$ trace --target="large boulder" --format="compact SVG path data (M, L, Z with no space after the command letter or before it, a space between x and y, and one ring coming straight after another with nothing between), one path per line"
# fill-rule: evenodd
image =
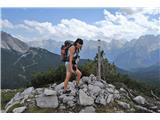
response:
M79 99L80 105L86 106L87 105L93 105L94 103L94 99L86 94L83 90L79 90Z
M44 95L49 96L53 95L57 95L57 92L53 90L47 89L44 90Z
M136 103L141 104L142 104L142 105L146 103L146 102L145 98L141 96L138 96L133 99Z
M30 88L25 89L21 94L25 96L26 95L31 95L34 90L34 88L32 87L28 87Z
M53 95L55 96L45 96L41 94L42 95L39 95L36 99L37 106L41 108L57 108L58 106L59 105L57 96Z

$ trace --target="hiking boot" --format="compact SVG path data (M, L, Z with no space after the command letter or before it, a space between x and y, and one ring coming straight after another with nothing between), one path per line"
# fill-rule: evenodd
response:
M64 89L63 94L68 94L72 91L71 90L67 90L65 91Z

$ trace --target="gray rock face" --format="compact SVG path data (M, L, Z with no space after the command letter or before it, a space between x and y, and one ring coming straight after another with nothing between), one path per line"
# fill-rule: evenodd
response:
M42 94L44 90L43 88L36 88L35 90L36 94Z
M114 89L112 88L106 88L107 92L113 94L114 93Z
M120 101L118 101L118 105L125 109L130 109L130 105L124 102Z
M55 88L57 84L55 83L53 84L52 85L51 83L50 88Z
M36 99L37 106L39 106L41 108L57 108L58 106L59 105L57 96L47 96L39 95Z
M22 99L23 97L24 96L20 94L22 93L18 92L14 97L14 100L17 101Z
M114 89L115 89L115 86L111 84L108 84L108 87Z
M81 110L80 113L95 113L95 108L92 106L88 106L90 107L87 107Z
M29 49L29 46L25 43L21 41L20 40L13 37L9 34L5 32L2 31L1 34L2 39L0 40L2 40L1 43L1 47L9 50L14 50L19 52L24 53Z
M92 81L96 81L97 79L92 73L89 77L91 80Z
M84 113L88 113L95 112L97 107L100 105L104 105L105 107L107 104L118 104L114 107L114 109L117 113L120 108L121 108L123 113L125 109L130 112L135 112L136 110L137 109L132 110L130 104L121 101L123 101L129 97L126 91L122 88L118 91L115 87L114 85L106 83L104 80L97 80L97 78L93 75L88 76L90 77L83 77L80 82L80 89L76 89L75 85L76 81L68 82L68 88L72 92L64 94L63 92L64 90L64 83L58 84L60 85L53 84L46 88L37 88L34 90L33 86L26 89L21 93L19 92L9 101L5 107L6 112L9 111L15 112L17 113L24 112L26 108L27 105L27 109L33 106L37 106L41 108L57 108L61 111L65 110L66 111L68 107L71 111L73 110L80 110L76 108L77 105L83 107L84 107L80 112ZM138 103L139 104L145 104L145 103L149 104L142 96L138 96L134 98L134 101ZM159 112L158 109L159 109L158 102L156 106L153 106L156 104L150 105L149 111L151 112L153 111ZM11 108L16 104L20 104L24 107L15 108L14 110L10 109ZM148 109L143 107L139 105L140 106L136 107L134 107L143 111L148 111ZM135 105L133 101L131 101L132 105ZM116 107L117 105L121 106L117 108ZM116 102L112 103L114 102L112 101L118 101Z
M22 100L24 96L20 94L22 93L18 92L10 101L6 104L5 109L8 109L6 108L13 105L11 104L14 104L16 102L20 102L20 100Z
M85 105L83 106L90 105L94 104L94 99L86 94L83 90L79 90L79 97L80 105Z
M63 105L61 105L60 104L59 109L65 109L67 108Z
M44 95L49 96L53 95L57 95L57 92L53 90L47 89L44 90Z
M100 93L101 89L100 87L92 85L88 85L88 89L90 94L94 96L96 96Z
M32 87L30 87L26 89L20 94L25 95L29 95L33 93L31 92L35 89Z
M113 95L114 94L109 94L107 99L107 103L109 103L113 101L114 100Z
M71 107L75 106L75 103L72 101L68 101L67 103L69 107Z
M126 93L127 92L124 88L120 88L120 92Z
M12 107L17 104L20 104L18 103L20 102L17 101L13 102L13 103L8 105L5 109L5 112L9 112L7 111Z
M87 83L87 84L91 83L91 81L90 77L82 77L82 79L81 79L83 83Z
M22 106L24 107L19 107L14 109L13 112L14 113L21 113L25 111L26 110L26 106Z
M105 88L105 85L100 81L95 81L94 84L94 86L97 86L101 88L101 89Z
M73 101L74 97L72 96L65 96L63 99L63 103L66 103L70 101Z
M133 99L133 100L139 104L145 104L146 101L144 97L140 96L138 96Z
M95 102L99 104L106 105L106 99L102 96L98 96L95 101Z
M115 90L114 93L114 99L120 99L120 95L118 90Z
M55 89L57 92L62 89L63 89L64 85L64 82L62 82L62 83L56 86Z
M20 103L23 104L25 103L25 100L28 100L29 95L25 95L23 99L22 99Z

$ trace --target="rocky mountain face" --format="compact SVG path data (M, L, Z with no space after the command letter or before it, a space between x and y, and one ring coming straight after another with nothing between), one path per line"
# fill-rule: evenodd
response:
M25 43L19 40L4 32L1 32L2 37L1 50L1 58L2 80L1 88L11 88L24 87L31 79L32 73L35 72L45 71L49 69L50 68L55 68L59 65L61 64L60 57L59 55L52 53L44 49L40 48L30 47Z
M1 39L2 37L1 42L1 48L9 50L12 50L17 52L24 53L28 51L29 50L29 46L25 43L16 38L15 38L9 34L5 32L1 31Z
M63 87L64 83L57 84L55 83L43 88L36 88L30 87L21 92L19 92L6 104L5 108L6 109L1 112L12 112L17 113L26 112L44 112L43 109L47 110L47 112L67 112L72 113L70 112L82 113L105 112L152 112L150 113L156 112L160 112L160 100L153 92L153 97L151 98L147 96L142 96L136 93L136 91L129 89L125 86L118 88L111 84L109 84L105 81L101 79L102 80L98 80L92 73L89 77L85 76L81 78L80 84L78 90L75 86L76 81L69 82L68 87L68 89L72 91L71 92L66 94L63 93Z
M157 63L159 59L160 55L160 35L154 36L156 35L145 35L138 38L139 39L134 39L128 42L127 42L123 40L113 40L110 42L101 41L101 47L104 51L106 53L106 57L108 58L110 62L113 62L119 67L126 70L131 70L137 68L141 68L148 67ZM49 39L51 40L33 41L28 42L28 45L45 48L46 49L57 54L60 54L60 49L56 46L60 46L64 43L62 42L58 42L55 40L53 40ZM89 40L84 40L84 44L81 53L81 57L87 59L92 59L94 58L97 51L97 41Z
M158 63L159 62L160 54L160 35L155 36L153 35L144 35L146 36L141 36L139 39L133 40L125 44L121 51L121 53L117 56L115 60L114 60L116 65L121 68L130 70L135 69L148 67Z

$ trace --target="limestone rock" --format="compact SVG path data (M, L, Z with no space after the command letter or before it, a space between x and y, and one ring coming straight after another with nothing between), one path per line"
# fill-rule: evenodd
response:
M57 92L53 90L47 89L44 90L44 95L49 96L53 95L57 95Z
M99 95L95 101L95 102L99 104L106 105L106 99L105 101L104 97L100 96Z
M140 96L138 96L133 99L136 103L141 104L145 104L146 101L144 97Z
M114 100L113 95L114 94L109 94L107 99L107 103L109 103L113 101Z
M88 89L90 94L96 96L100 93L101 89L99 86L88 85Z
M17 101L14 102L6 107L5 113L6 112L8 112L10 108L11 108L15 105L20 103Z
M79 90L79 97L80 105L85 105L83 106L90 105L94 104L94 99L86 94L83 90Z
M97 86L101 88L101 89L105 88L105 85L100 81L95 81L94 84L94 86Z
M21 113L25 111L26 110L26 106L22 106L24 107L19 107L14 109L13 112L14 113Z
M57 108L58 106L59 105L57 96L47 96L39 95L36 99L37 106L39 106L41 108Z
M26 89L20 94L24 95L28 95L32 94L32 93L34 89L33 87L30 87Z

